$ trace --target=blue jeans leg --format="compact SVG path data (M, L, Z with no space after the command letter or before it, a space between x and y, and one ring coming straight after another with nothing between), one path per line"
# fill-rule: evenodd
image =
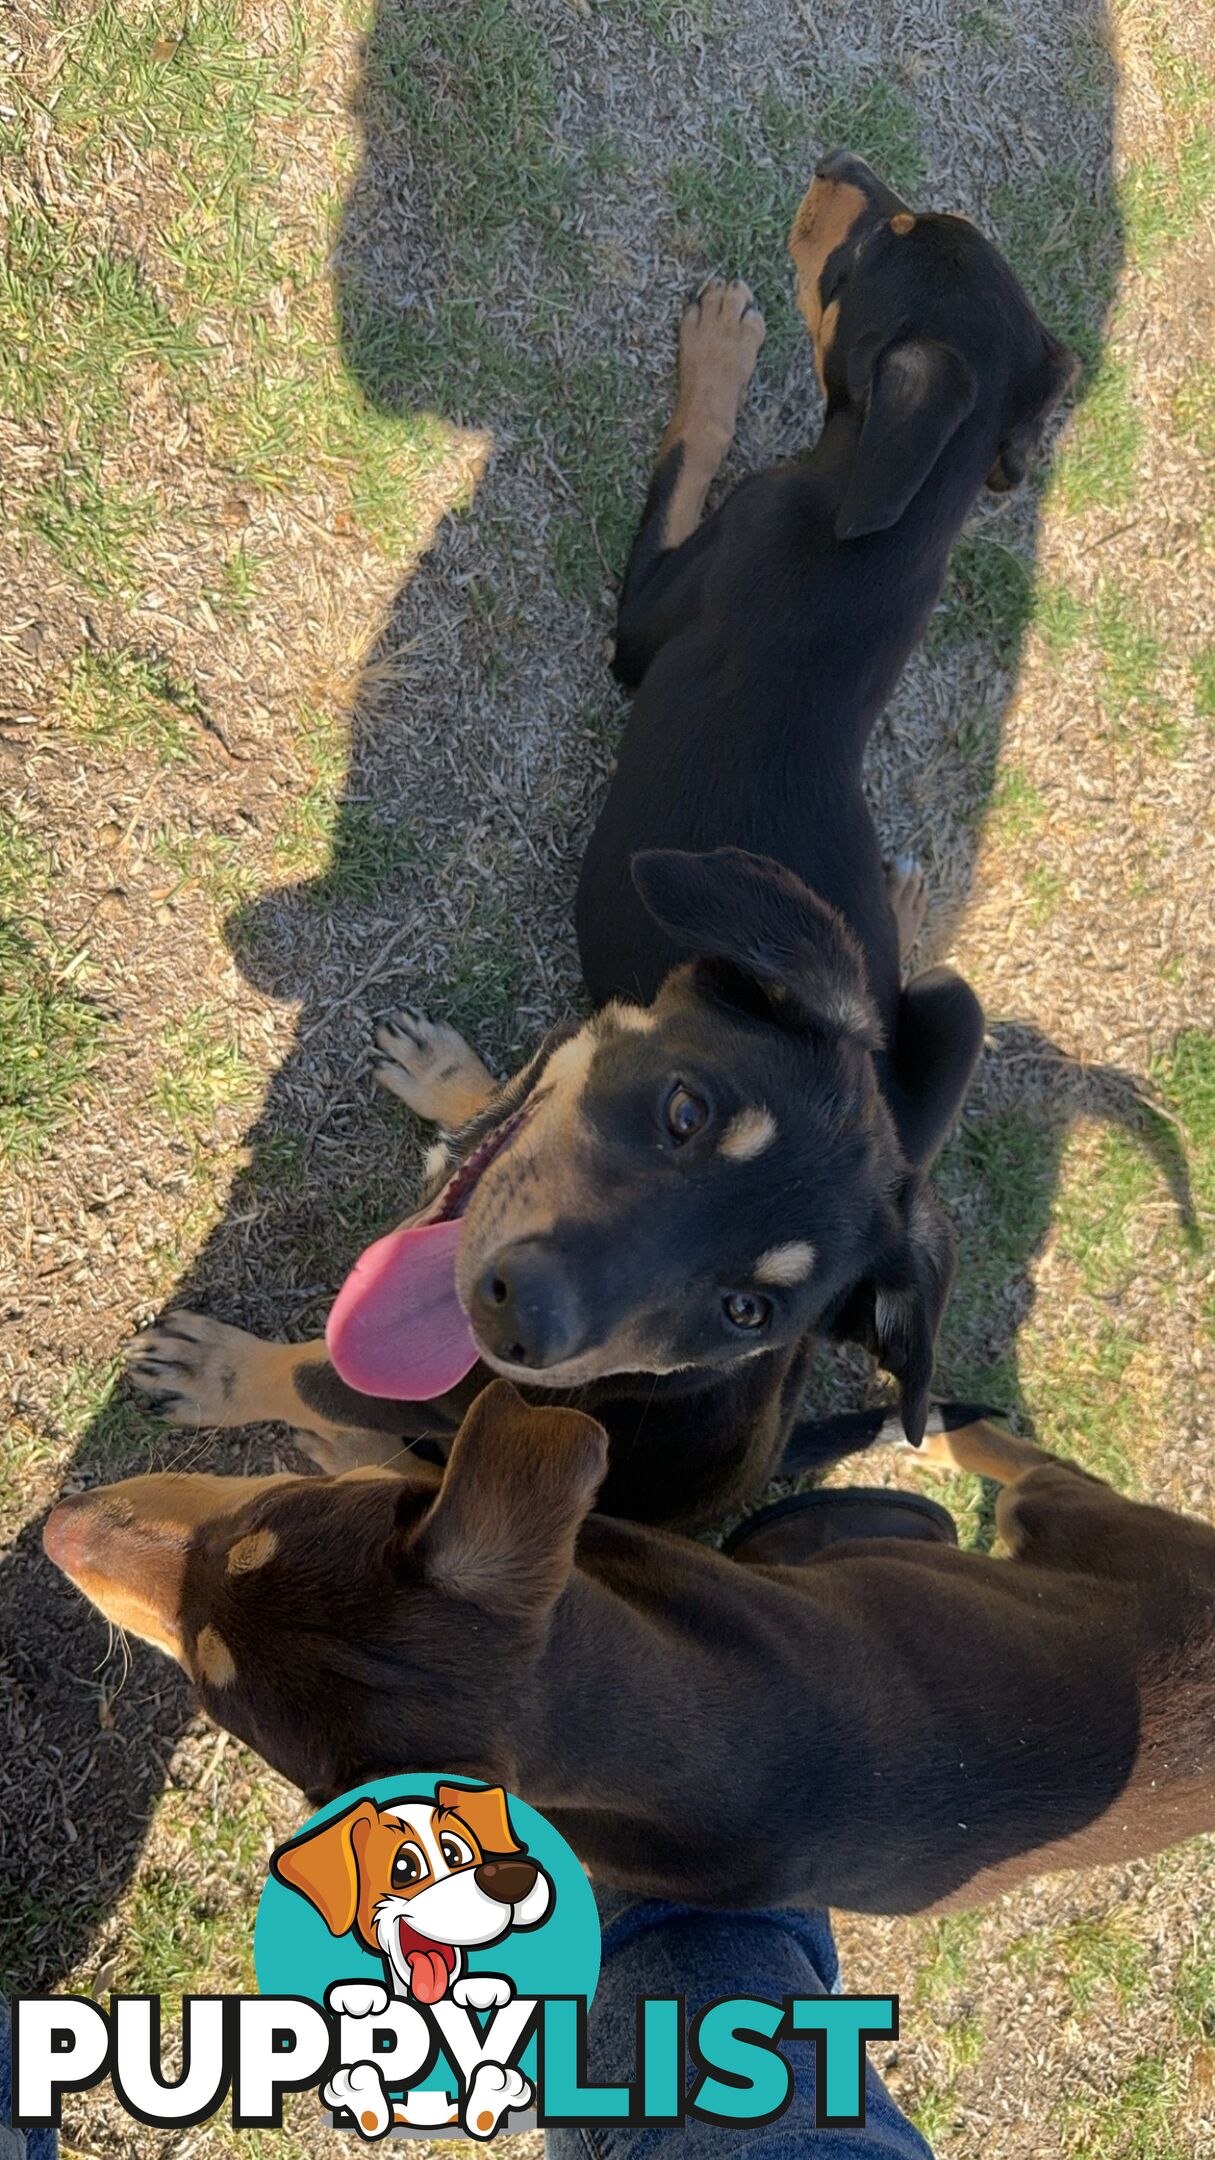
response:
M685 1998L689 2017L706 2003L725 1996L808 1997L836 1992L839 1982L838 1958L827 1914L789 1910L710 1912L599 1891L597 1895L603 1932L603 1964L599 1987L589 2018L588 2075L594 2083L629 2083L635 2071L637 1997L679 1995ZM794 2094L787 2110L773 2125L747 2130L719 2128L692 2120L679 2128L552 2130L546 2133L546 2160L700 2160L846 2160L933 2160L928 2145L892 2101L876 2072L867 2066L866 2128L818 2130L815 2119L816 2060L812 2044L798 2041L783 2049L794 2071Z
M0 2160L55 2160L59 2149L57 2132L47 2129L16 2131L11 2126L12 2097L11 2090L11 2034L9 2010L5 1996L0 1993Z

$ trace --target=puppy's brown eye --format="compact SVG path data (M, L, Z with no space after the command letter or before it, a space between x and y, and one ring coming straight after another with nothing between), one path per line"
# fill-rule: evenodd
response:
M474 1858L471 1849L460 1837L448 1832L440 1839L440 1848L447 1865L453 1869L467 1864Z
M772 1308L769 1300L754 1293L730 1293L723 1299L723 1310L731 1325L741 1330L755 1330L765 1326L770 1316Z
M672 1136L679 1142L685 1141L703 1128L708 1119L708 1107L704 1101L681 1083L675 1083L666 1100L664 1114L667 1127Z
M397 1852L392 1863L391 1876L392 1887L399 1889L409 1887L421 1880L427 1870L421 1851L413 1844L404 1844Z

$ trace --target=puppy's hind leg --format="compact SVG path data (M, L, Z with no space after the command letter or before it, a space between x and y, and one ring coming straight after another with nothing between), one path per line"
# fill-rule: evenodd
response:
M739 413L766 329L746 283L713 279L683 312L679 341L679 389L675 411L660 444L658 458L625 575L618 614L614 672L625 687L636 688L659 647L695 612L699 597L701 551L693 544L710 486L731 445Z

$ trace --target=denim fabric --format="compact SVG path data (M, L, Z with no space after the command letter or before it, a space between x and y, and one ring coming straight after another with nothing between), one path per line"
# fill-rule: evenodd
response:
M724 1996L810 1997L839 1991L839 1963L827 1914L788 1910L709 1912L602 1891L596 1893L603 1932L603 1969L589 2020L588 2075L595 2083L628 2082L635 2072L636 2000L643 1995L683 1995L690 2016L705 2003ZM546 2135L547 2160L721 2160L728 2154L747 2160L931 2160L930 2148L894 2104L871 2065L867 2071L867 2123L864 2129L819 2130L815 2122L816 2063L813 2045L798 2040L783 2049L794 2071L795 2091L788 2109L773 2125L752 2129L726 2129L691 2121L679 2128L550 2130Z
M0 2160L54 2160L58 2152L58 2135L48 2128L25 2131L11 2128L12 2093L11 2088L11 2030L7 1999L0 1993Z

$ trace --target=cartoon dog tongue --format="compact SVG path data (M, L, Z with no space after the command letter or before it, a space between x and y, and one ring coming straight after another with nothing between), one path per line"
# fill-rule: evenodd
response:
M336 1371L348 1385L364 1394L405 1401L428 1400L454 1387L478 1359L479 1351L456 1293L455 1265L462 1224L458 1219L397 1229L370 1246L360 1257L341 1288L325 1328L327 1348Z
M433 1942L422 1936L402 1919L399 1923L400 1944L410 1972L410 1985L412 1993L419 2002L429 2005L439 2001L445 1993L449 1978L455 1967L455 1952L450 1946Z

